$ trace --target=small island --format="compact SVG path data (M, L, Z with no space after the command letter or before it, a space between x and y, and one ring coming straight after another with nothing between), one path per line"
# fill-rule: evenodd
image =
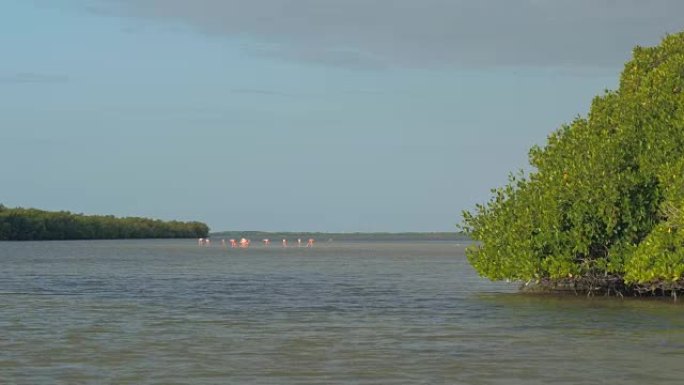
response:
M523 281L525 287L545 290L626 295L676 295L684 290L684 92L684 32L664 37L659 46L649 48L635 47L631 61L627 62L621 75L619 88L594 99L587 117L579 117L550 135L545 147L532 147L529 157L533 172L512 175L507 186L493 190L493 197L472 212L464 212L464 229L477 243L467 249L467 257L480 275L495 280Z
M163 221L147 218L133 217L118 218L113 216L91 215L76 214L66 211L53 212L30 208L8 208L0 204L0 240L81 240L104 239L159 238L190 238L207 237L210 228L205 224L200 222Z

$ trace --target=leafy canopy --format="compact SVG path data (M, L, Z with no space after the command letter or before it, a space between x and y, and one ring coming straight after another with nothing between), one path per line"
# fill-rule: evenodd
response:
M476 206L474 212L464 212L463 229L480 242L467 249L468 260L480 274L493 280L510 279L526 281L555 280L580 280L587 277L614 277L629 285L673 289L684 277L684 103L684 33L666 36L659 46L649 48L635 47L632 60L627 62L621 75L619 89L594 98L587 118L578 118L551 134L545 147L533 147L528 156L534 172L511 176L508 185L493 190L493 195L487 203Z

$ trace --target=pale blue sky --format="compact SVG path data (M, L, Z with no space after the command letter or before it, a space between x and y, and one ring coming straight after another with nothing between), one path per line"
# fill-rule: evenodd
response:
M460 211L488 199L489 189L505 183L508 172L526 167L527 149L576 115L586 113L592 97L616 86L618 75L634 44L654 45L666 32L677 32L683 24L684 6L677 1L499 0L482 1L238 0L215 1L145 0L4 0L0 17L0 168L1 176L0 201L6 205L100 214L206 221L212 229L346 231L451 231L460 220Z

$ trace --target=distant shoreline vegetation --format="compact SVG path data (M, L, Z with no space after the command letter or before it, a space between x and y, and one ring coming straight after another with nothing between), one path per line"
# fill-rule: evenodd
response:
M66 211L53 212L30 208L8 208L0 204L0 240L79 240L102 239L181 238L191 238L206 237L209 232L209 228L206 224L199 222L166 221L137 217L124 217L120 218L109 215L89 215L77 214Z
M279 241L283 239L294 240L298 239L307 240L313 237L317 242L336 241L469 241L468 236L460 232L406 232L402 233L374 232L333 233L321 232L275 232L253 231L225 231L212 233L211 236L216 238L233 239L245 238L255 240L269 239L272 241Z

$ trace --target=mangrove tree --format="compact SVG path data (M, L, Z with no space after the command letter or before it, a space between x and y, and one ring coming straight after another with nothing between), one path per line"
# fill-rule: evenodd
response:
M463 213L463 229L477 242L467 250L467 257L479 274L494 280L510 279L552 289L568 289L592 292L675 294L684 288L684 93L684 33L666 36L658 46L635 48L620 77L619 88L595 98L586 117L580 117L552 133L544 147L534 147L529 151L530 172L511 175L508 185L493 190L489 201Z

